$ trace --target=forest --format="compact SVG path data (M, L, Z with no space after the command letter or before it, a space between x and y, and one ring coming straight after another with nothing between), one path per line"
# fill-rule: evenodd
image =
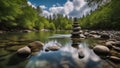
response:
M7 30L5 31L14 30L21 30L28 29L32 30L34 29L38 30L45 29L55 30L58 29L56 30L61 29L59 30L65 29L69 29L73 26L70 25L72 24L70 19L66 16L61 15L59 14L53 15L53 18L51 18L51 16L47 18L46 18L40 14L42 14L42 11L40 7L39 6L36 8L31 7L33 6L28 5L27 0L11 0L13 1L7 0L0 0L0 6L1 4L0 9L0 30Z
M34 8L32 6L28 5L27 0L11 0L13 1L7 0L0 0L0 30L18 30L30 29L31 30L35 29L38 30L44 29L55 30L70 30L72 26L72 20L69 16L69 19L68 16L64 16L60 14L55 14L46 18L43 16L42 15L42 11L40 7ZM113 30L119 30L120 28L120 12L119 14L120 9L119 7L120 1L118 0L111 0L111 1L101 6L98 6L98 8L96 10L92 11L87 15L80 18L79 19L80 26L84 29L96 29ZM89 2L95 2L94 0L90 0ZM99 2L102 0L97 1Z
M96 29L111 30L120 30L120 15L119 11L120 13L120 8L119 7L120 1L118 0L111 0L110 2L105 4L105 5L100 6L94 11L92 11L89 15L82 17L84 18L79 19L79 21L81 25L82 28L91 29Z

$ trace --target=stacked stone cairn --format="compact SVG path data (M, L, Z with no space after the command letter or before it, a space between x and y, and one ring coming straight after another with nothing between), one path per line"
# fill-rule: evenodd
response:
M80 58L84 58L84 55L82 51L83 51L80 47L79 49L80 39L80 30L81 28L78 22L77 23L77 18L74 18L73 29L72 27L71 37L72 43L72 47L76 48L78 51L78 57Z
M74 45L77 46L80 41L80 30L81 28L78 22L77 23L77 18L74 18L74 21L72 30L71 34L71 38L73 42L73 47Z

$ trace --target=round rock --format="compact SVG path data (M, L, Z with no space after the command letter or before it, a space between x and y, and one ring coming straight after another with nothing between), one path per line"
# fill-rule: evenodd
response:
M20 56L26 57L30 55L31 53L31 49L27 46L24 47L17 50L17 54Z
M44 45L42 42L38 41L35 41L31 43L27 46L31 49L32 52L36 52L42 50Z
M110 53L110 51L108 47L100 45L98 45L94 47L93 50L97 55L102 57L103 56L104 57L109 55Z

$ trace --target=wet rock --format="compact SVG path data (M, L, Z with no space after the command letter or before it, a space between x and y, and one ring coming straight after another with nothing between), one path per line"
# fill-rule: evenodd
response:
M98 39L101 37L98 35L92 35L93 38Z
M69 66L70 62L65 60L62 60L60 63L62 67L63 68L71 68Z
M120 41L116 41L113 45L119 47L120 47Z
M109 41L104 44L107 46L110 50L115 42L113 41Z
M120 58L115 56L111 56L110 55L109 60L117 64L120 64Z
M24 47L17 50L17 54L20 56L25 57L29 56L31 53L31 49L27 46Z
M88 33L93 34L99 34L95 31L91 31Z
M87 38L82 34L80 34L80 38Z
M33 31L30 30L24 30L22 32L28 33Z
M93 50L97 55L102 57L103 56L104 57L109 55L110 53L110 51L108 47L100 45L98 45L94 47Z
M84 35L87 36L90 34L88 32L84 32Z
M78 26L76 27L75 27L71 30L75 31L73 30L78 30L78 31L82 28Z
M120 52L120 47L112 46L115 51Z
M32 52L36 52L42 50L44 45L42 42L38 41L35 41L31 43L27 46L31 49Z
M60 49L60 46L50 46L46 48L45 51L56 51Z
M109 35L104 33L103 35L102 33L100 38L105 39L110 39L110 36Z

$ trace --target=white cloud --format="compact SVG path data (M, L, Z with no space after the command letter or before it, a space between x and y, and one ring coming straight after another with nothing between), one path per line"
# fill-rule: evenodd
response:
M63 9L64 7L64 11L65 15L67 15L71 12L73 11L74 7L73 3L69 1L67 1L64 6Z
M50 7L48 11L43 9L43 14L46 18L48 14L49 15L56 14L60 14L67 15L73 17L82 17L84 15L88 14L90 11L91 10L94 8L97 8L95 7L92 8L87 5L87 1L86 3L85 0L75 0L71 1L69 0L62 6L58 5L54 5L51 7ZM59 3L58 2L58 4L59 4ZM45 6L44 5L44 7L45 7Z
M43 10L43 16L45 16L46 17L51 15L51 13L46 10Z
M65 8L63 7L52 7L48 10L52 13L55 14L61 13L60 14L64 13L63 9Z
M34 7L32 8L36 8L35 4L34 6L30 1L26 2L29 4L27 5Z
M48 8L44 5L43 5L38 6L42 9L45 9Z

